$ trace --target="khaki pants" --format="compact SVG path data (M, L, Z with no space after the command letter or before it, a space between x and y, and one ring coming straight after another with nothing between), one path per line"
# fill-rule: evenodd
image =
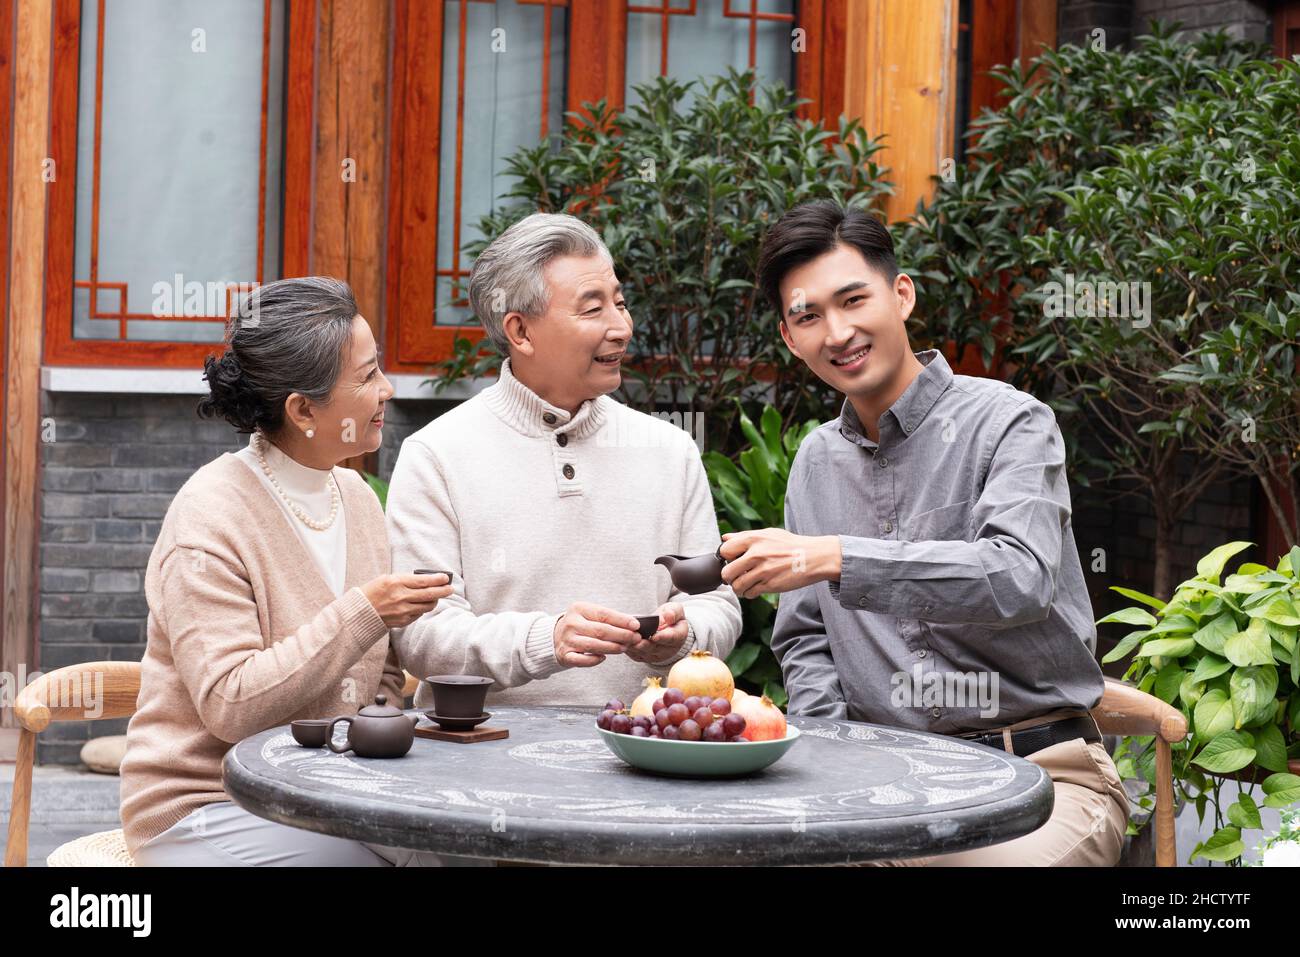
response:
M1088 744L1078 737L1040 750L1024 758L1046 770L1054 784L1054 806L1049 820L1034 832L993 846L929 857L871 862L870 866L1115 866L1122 849L1131 807L1112 759L1100 742Z

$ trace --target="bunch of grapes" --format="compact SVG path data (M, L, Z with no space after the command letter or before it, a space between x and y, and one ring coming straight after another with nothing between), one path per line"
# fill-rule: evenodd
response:
M686 697L680 689L670 688L652 704L653 717L630 717L622 701L615 699L608 702L597 718L597 726L603 730L640 737L652 737L670 740L701 741L714 743L742 741L746 723L742 716L732 712L730 701L725 698Z

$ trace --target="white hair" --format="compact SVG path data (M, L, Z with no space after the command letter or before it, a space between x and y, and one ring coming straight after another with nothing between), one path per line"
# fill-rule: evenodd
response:
M552 260L565 256L602 256L612 264L612 257L600 237L592 227L573 216L565 214L535 213L514 224L488 245L477 258L469 278L468 293L470 306L491 339L503 355L508 355L509 342L504 329L504 318L510 311L535 316L545 313L549 306L549 293L543 271Z

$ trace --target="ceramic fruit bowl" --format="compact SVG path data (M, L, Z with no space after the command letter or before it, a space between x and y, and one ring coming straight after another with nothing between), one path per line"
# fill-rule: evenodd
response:
M639 769L665 775L694 778L743 776L763 770L784 756L800 737L800 730L788 724L785 738L765 741L712 742L671 740L622 734L595 728L606 746L617 756L628 764Z

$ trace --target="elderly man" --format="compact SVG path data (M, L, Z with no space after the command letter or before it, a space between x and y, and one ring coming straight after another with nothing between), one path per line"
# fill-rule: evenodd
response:
M723 658L730 652L742 627L738 601L728 586L700 595L674 594L666 572L652 563L658 555L712 553L720 542L712 500L698 450L687 432L610 399L619 384L633 325L610 254L594 230L572 216L538 213L510 227L478 256L469 282L469 304L505 357L498 382L411 435L402 445L386 504L394 569L428 568L453 571L454 593L430 613L393 635L402 665L417 676L451 673L486 675L495 681L490 705L558 704L595 707L616 696L630 702L649 674L665 674L671 664L698 648ZM639 637L636 616L659 615L659 628L649 640ZM429 705L423 685L415 703Z

